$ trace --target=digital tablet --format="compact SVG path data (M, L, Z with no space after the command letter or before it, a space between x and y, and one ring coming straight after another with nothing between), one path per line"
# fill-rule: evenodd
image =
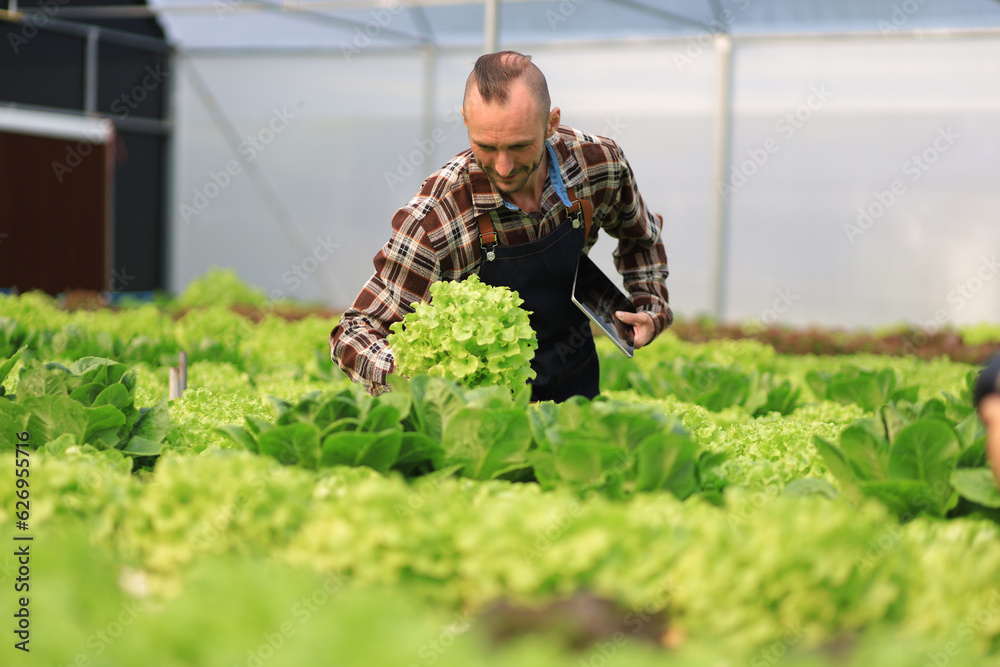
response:
M618 320L613 314L617 311L636 312L634 306L618 286L610 280L598 266L585 255L581 255L578 262L573 285L572 300L616 345L624 354L631 358L634 353L634 334L633 327Z

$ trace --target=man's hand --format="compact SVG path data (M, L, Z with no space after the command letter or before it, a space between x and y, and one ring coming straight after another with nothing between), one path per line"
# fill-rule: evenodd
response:
M978 413L987 430L986 441L986 453L999 489L1000 487L1000 394L993 393L983 397L978 406Z
M648 312L632 313L625 311L616 311L615 316L622 322L633 326L634 340L633 347L636 349L641 348L652 340L655 334L655 325L652 317Z

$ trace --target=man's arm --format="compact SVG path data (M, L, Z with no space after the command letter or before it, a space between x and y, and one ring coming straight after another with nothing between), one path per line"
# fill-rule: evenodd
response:
M1000 394L990 394L981 401L978 407L980 417L987 429L986 444L986 454L998 487L1000 489Z
M987 428L986 445L986 453L999 489L1000 487L1000 355L997 355L992 361L979 375L974 390L974 400L981 420Z
M654 329L651 337L658 335L673 322L666 280L669 273L665 249L661 239L662 217L649 211L636 185L630 165L619 147L612 140L602 139L605 149L610 151L617 163L617 183L612 182L607 202L607 215L602 221L602 228L620 241L614 255L615 268L622 274L625 287L637 311L647 313L652 317Z
M420 220L414 218L410 206L397 211L392 222L393 232L389 241L374 258L375 272L330 335L331 357L352 380L363 384L371 394L384 392L388 374L394 371L394 358L385 341L391 324L401 320L412 310L414 303L429 298L429 286L441 276L439 260L425 232Z

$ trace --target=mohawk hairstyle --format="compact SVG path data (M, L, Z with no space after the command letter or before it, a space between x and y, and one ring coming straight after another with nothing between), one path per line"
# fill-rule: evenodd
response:
M507 102L509 89L512 82L522 77L543 112L548 113L551 103L546 80L539 68L531 62L531 56L512 51L502 51L497 53L483 55L477 59L474 68L467 81L465 93L466 100L474 84L477 88L479 93L484 102L488 104L503 104Z

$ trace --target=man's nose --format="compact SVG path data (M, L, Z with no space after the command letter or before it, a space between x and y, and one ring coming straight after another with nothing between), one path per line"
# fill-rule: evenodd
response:
M514 162L510 155L504 152L499 152L494 164L495 171L502 177L506 177L511 176L514 170Z

